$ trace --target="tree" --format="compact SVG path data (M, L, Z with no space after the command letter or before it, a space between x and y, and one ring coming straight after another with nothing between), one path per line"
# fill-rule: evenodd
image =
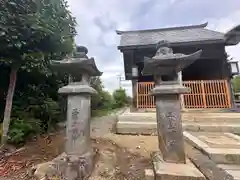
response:
M129 98L127 96L125 89L120 88L120 89L115 90L113 93L113 98L115 102L115 107L117 108L122 107L129 103Z
M100 78L101 77L91 77L90 80L90 86L94 88L97 92L97 94L94 94L91 99L91 109L93 110L97 110L100 106L101 98L101 94L103 87L102 82Z
M67 76L57 73L51 74L52 68L45 67L43 72L42 68L35 68L27 69L19 68L18 73L18 77L15 90L12 108L11 117L11 122L9 127L8 138L8 142L15 145L19 145L19 143L23 143L33 136L32 135L39 133L44 133L48 130L53 130L58 122L66 120L66 99L58 93L58 89L63 86L67 84L68 80ZM8 86L8 82L9 66L0 64L0 75L1 79L0 84L0 127L2 127L2 122L5 102L4 98L7 91ZM0 129L0 137L2 136L2 132Z
M101 77L92 77L90 80L90 84L98 93L92 96L92 100L91 104L92 110L103 109L112 109L113 103L113 99L110 93L104 90L104 87L100 78Z
M10 0L6 1L0 1L0 45L0 60L4 63L10 65L10 70L9 85L6 100L3 123L2 145L6 144L8 130L9 128L13 97L19 68L30 69L37 66L40 70L42 65L49 63L49 59L64 56L71 52L73 48L73 39L76 33L75 28L76 22L67 8L67 3L63 0Z
M101 93L101 106L102 108L110 110L114 108L113 105L114 107L114 101L112 95L107 91L103 90Z
M239 93L240 91L240 76L237 76L233 78L232 81L233 89L234 93Z

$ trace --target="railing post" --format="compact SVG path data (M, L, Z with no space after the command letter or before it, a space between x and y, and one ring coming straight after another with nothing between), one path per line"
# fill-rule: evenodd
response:
M136 104L137 110L139 107L139 92L138 94L139 90L139 82L137 82L136 95Z
M235 107L234 98L232 98L233 94L234 94L231 82L232 81L224 80L224 84L226 89L225 93L226 91L226 96L227 104L228 108L235 108L234 105ZM232 101L231 103L231 99L233 99Z
M203 105L205 109L207 107L206 100L206 96L205 91L204 82L202 79L200 83L201 83L202 94L203 100Z

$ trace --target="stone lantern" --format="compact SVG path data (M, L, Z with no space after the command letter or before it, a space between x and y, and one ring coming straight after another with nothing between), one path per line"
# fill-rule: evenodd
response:
M195 179L188 169L193 167L186 164L186 159L184 149L184 145L182 125L180 110L181 109L180 96L181 94L189 92L190 90L181 84L178 79L178 73L191 64L201 56L202 50L200 50L190 55L186 55L178 53L174 54L172 48L169 47L169 43L166 41L160 41L157 46L157 51L155 56L151 58L147 57L144 58L144 67L142 73L145 75L154 75L155 87L151 93L155 96L156 100L156 110L158 138L158 143L161 154L157 154L158 158L158 161L153 163L154 167L155 179L171 179L178 178L191 177L188 179ZM196 168L194 173L199 174L199 178L195 178L198 179L204 179L201 173ZM179 168L185 170L181 173L173 172Z
M90 128L91 104L90 106L91 99L91 95L97 93L89 84L89 80L91 76L101 76L103 72L100 72L96 66L94 58L88 58L87 53L88 51L86 47L82 46L78 46L76 54L72 57L65 59L61 61L51 61L52 67L61 72L67 73L73 77L73 81L66 86L59 89L59 93L67 96L67 110L66 133L66 140L65 149L67 165L67 169L65 173L66 179L71 180L79 179L88 177L91 173L93 168L93 151L91 145L90 132Z

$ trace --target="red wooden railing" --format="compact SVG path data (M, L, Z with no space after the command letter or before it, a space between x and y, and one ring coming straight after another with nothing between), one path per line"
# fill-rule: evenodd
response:
M227 80L209 80L205 81L201 80L203 81L184 81L183 84L185 87L189 87L191 90L191 92L182 96L183 97L184 107L187 108L194 108L192 109L199 108L230 108L231 106L230 98L230 94ZM139 82L137 86L137 108L155 108L155 102L154 97L149 94L150 92L154 87L154 83L152 82Z

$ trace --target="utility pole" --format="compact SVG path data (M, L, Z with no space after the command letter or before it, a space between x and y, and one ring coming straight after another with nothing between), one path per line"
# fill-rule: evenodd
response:
M119 89L122 88L122 81L124 81L124 79L121 74L118 74L117 76L119 84Z

